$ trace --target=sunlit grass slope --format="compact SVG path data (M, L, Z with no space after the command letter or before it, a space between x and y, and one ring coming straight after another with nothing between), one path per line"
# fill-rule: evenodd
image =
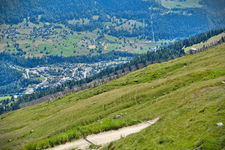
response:
M163 6L166 8L172 9L177 8L183 9L188 8L199 8L203 6L200 4L200 0L181 0L183 1L179 0L161 0L162 7Z
M76 138L80 138L88 134L94 133L129 125L160 116L161 119L154 125L139 133L118 141L109 145L108 149L192 149L196 148L217 149L222 149L225 145L225 126L220 127L215 124L222 121L225 125L225 84L221 82L225 80L225 43L204 52L179 58L168 62L152 65L95 88L85 90L66 96L51 103L47 102L27 108L1 115L0 126L0 147L5 148L18 149L22 148L27 144L26 148L34 149L37 148L44 148L66 142Z
M222 33L221 33L208 39L207 41L196 44L193 45L185 48L186 47L183 48L185 52L185 53L189 53L189 51L192 47L193 48L199 49L204 47L202 46L206 46L217 42L223 37L225 37L225 32L224 32Z

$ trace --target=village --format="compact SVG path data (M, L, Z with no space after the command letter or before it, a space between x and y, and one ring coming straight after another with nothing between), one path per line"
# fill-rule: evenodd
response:
M89 64L87 63L73 63L75 64L69 63L57 64L44 66L44 67L40 66L32 68L23 68L16 66L10 66L15 69L16 69L21 72L23 72L23 78L26 79L30 79L34 80L33 84L29 84L26 88L24 88L22 93L18 93L18 95L27 94L31 94L36 91L47 88L55 87L64 83L67 81L73 80L77 81L98 73L102 70L107 68L108 67L114 67L120 64L126 63L128 61L126 60L117 60L115 61L104 61L96 63Z

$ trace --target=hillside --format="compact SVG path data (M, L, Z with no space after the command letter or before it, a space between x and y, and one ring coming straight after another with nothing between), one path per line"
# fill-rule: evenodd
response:
M222 149L224 145L225 126L220 127L215 124L221 122L225 123L224 117L225 111L224 95L225 67L224 53L225 43L204 52L179 58L168 62L152 65L140 70L131 73L123 77L94 88L81 91L65 96L52 102L47 102L1 115L0 130L0 148L20 149L30 142L36 142L26 146L27 149L44 148L66 142L89 134L117 128L134 124L160 116L161 119L154 125L139 133L118 141L109 145L108 149L192 149L196 148L211 149Z
M223 37L225 37L225 33L223 33L225 32L221 33L208 39L207 41L198 43L187 47L185 47L182 49L186 52L184 53L189 53L191 48L201 49L202 48L208 46L206 45L210 45L217 42L218 41Z

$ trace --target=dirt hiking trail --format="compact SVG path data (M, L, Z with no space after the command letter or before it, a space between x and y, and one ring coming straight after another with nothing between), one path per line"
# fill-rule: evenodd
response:
M52 148L47 149L50 150L68 150L74 148L76 148L84 150L88 148L89 146L93 144L96 145L104 146L110 143L111 142L118 140L122 137L125 137L135 133L139 132L144 129L150 126L155 123L159 120L159 118L155 118L155 119L138 124L131 126L126 127L118 129L119 130L112 130L96 134L93 134L86 137L86 139L82 139L66 143Z

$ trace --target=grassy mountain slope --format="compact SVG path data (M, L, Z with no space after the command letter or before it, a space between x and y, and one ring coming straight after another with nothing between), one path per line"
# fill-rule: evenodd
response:
M157 117L161 117L160 121L154 125L139 133L118 141L109 145L109 149L191 149L199 147L210 149L223 149L225 127L217 127L216 123L221 122L225 123L224 115L225 113L225 85L221 82L225 80L225 65L224 54L225 44L223 44L204 52L180 58L164 63L152 65L95 88L85 90L66 96L51 103L47 102L37 105L1 115L0 128L0 149L6 148L17 149L24 147L26 143L34 142L38 143L28 145L27 148L43 148L58 144L93 133L100 132L105 130L114 129Z
M204 47L205 46L210 45L217 42L218 41L223 37L225 37L225 33L223 33L225 32L221 33L208 39L207 41L199 43L193 45L188 47L185 47L183 48L186 54L187 53L189 52L191 48L195 48L199 49Z

